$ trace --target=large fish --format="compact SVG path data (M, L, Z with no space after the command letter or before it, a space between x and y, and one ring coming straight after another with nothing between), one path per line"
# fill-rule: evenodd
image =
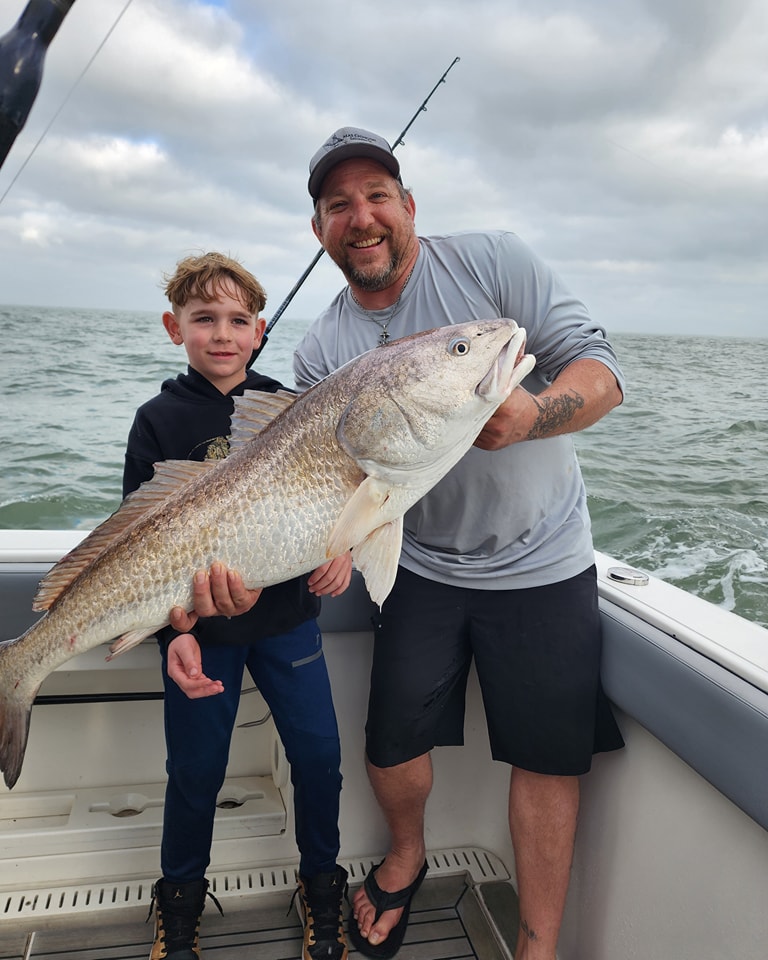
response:
M34 609L48 612L20 637L0 644L0 767L9 788L18 780L26 746L32 703L44 678L72 656L111 640L113 655L125 651L166 624L173 605L192 609L191 583L194 572L218 561L240 572L248 588L275 584L312 570L349 549L373 600L381 605L394 582L401 545L403 514L451 469L472 444L487 420L534 365L534 357L522 355L526 332L507 319L452 325L398 340L351 361L299 397L252 392L237 401L232 427L232 451L226 460L209 463L170 461L157 465L155 476L124 501L122 507L47 573L35 597Z

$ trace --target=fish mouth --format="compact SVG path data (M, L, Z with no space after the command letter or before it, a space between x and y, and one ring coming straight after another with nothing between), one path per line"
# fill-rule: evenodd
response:
M494 363L477 388L477 394L490 402L502 402L517 387L533 368L535 364L535 356L524 353L527 337L526 331L515 323L512 328L510 338L500 351Z

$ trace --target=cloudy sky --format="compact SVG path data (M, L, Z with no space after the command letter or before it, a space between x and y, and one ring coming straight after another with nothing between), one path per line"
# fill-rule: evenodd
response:
M765 336L768 285L768 5L762 0L389 0L387 4L356 0L140 0L123 0L76 0L49 50L42 89L29 120L0 172L0 303L162 310L161 277L184 253L217 248L240 258L257 274L271 295L265 315L271 316L316 253L306 183L308 159L332 130L347 124L368 127L394 140L455 57L461 57L396 151L417 203L417 228L425 234L477 227L510 227L559 270L608 330ZM285 314L313 317L341 286L341 274L324 257ZM0 0L0 35L16 20L26 0ZM81 80L82 72L119 17L119 22Z

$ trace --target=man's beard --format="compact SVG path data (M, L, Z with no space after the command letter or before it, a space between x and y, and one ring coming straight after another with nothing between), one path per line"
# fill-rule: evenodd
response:
M384 238L389 240L391 246L394 242L395 250L390 246L390 256L388 262L383 265L358 266L346 254L346 245L342 247L343 253L337 263L341 268L348 282L352 283L361 290L369 292L376 292L384 290L393 284L396 280L403 261L404 252L395 241L393 236L390 234Z
M346 263L344 271L347 280L360 289L369 292L377 292L385 289L394 283L401 260L399 256L393 255L387 264L374 270L365 272Z

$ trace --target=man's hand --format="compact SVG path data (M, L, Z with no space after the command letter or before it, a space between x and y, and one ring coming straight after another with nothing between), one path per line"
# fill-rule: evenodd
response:
M351 580L352 563L351 554L349 551L318 567L310 576L308 580L308 585L310 592L317 596L329 595L333 597L337 596L346 590Z
M167 651L167 669L168 675L190 699L197 699L222 693L224 689L222 681L209 679L202 671L200 647L195 637L188 633L179 635L170 642Z
M560 373L549 387L535 396L518 385L487 422L475 441L475 446L487 450L498 450L513 443L550 437L576 432L590 426L623 401L622 394L615 376L608 367L599 361L591 358L573 361Z
M473 444L479 448L486 450L497 450L515 443L529 439L528 434L532 420L536 416L537 410L532 395L519 385L487 421Z
M230 617L244 613L252 608L261 594L261 588L247 591L239 574L226 568L218 561L211 566L210 574L205 571L198 571L193 578L193 596L194 610L188 613L180 607L174 607L170 614L170 623L177 630L184 632L191 630L199 617L224 616Z

